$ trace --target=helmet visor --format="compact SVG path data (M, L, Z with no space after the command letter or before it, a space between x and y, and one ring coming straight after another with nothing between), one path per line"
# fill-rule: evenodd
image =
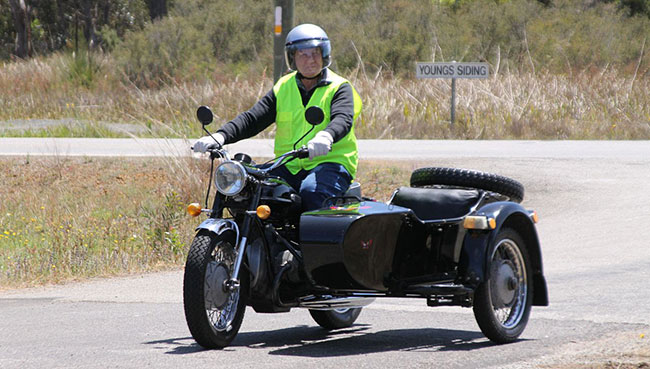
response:
M292 70L295 70L295 54L297 50L300 50L312 48L319 48L323 59L323 68L328 67L330 63L330 59L331 47L329 40L325 39L308 39L306 40L299 40L294 42L288 43L285 47L285 58L287 63L287 67Z

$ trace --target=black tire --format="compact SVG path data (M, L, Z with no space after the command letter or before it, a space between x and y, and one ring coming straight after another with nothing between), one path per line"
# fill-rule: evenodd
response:
M346 309L323 310L309 310L310 313L313 319L322 327L329 330L344 328L351 326L356 320L361 312L362 308L344 308Z
M428 167L426 168L419 168L412 172L410 183L411 187L421 187L439 185L460 187L467 188L475 188L494 192L506 196L512 201L519 203L524 199L524 187L520 182L500 175L464 169L452 168Z
M226 231L219 235L202 229L195 237L190 248L185 268L183 292L185 316L188 327L193 337L199 345L209 349L222 348L230 344L239 331L245 311L248 294L249 275L243 265L240 270L240 288L233 292L224 291L221 287L224 280L228 279L232 274L236 257L236 237L234 232Z
M527 324L532 304L533 288L533 279L528 251L525 243L519 233L512 229L504 228L497 236L490 258L489 279L479 285L475 293L473 310L477 322L481 330L488 339L498 344L514 342L520 336Z

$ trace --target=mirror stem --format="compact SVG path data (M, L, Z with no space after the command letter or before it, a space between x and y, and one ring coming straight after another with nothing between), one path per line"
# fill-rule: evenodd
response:
M293 146L293 150L296 150L296 145L310 133L315 127L316 126L312 126L304 135L295 142Z
M214 137L205 127L204 125L203 127L202 127L205 132L212 138L219 147L219 149L222 149L223 147Z

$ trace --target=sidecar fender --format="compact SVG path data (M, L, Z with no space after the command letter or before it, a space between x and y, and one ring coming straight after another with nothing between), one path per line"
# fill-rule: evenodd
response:
M494 246L495 240L501 229L509 227L515 229L523 238L528 248L533 274L533 306L548 306L548 296L545 278L543 272L541 249L537 233L529 212L520 205L512 202L495 202L482 207L477 211L477 215L485 215L496 220L496 229L489 231L477 231L471 230L465 235L461 252L459 269L461 282L467 285L477 286L489 278L489 257Z

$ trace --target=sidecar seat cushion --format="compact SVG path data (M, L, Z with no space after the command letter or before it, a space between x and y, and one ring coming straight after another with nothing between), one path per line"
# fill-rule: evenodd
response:
M479 192L475 190L436 188L424 188L400 187L394 195L391 201L391 204L409 208L413 211L420 220L426 221L431 220L462 217L467 214L480 198Z

